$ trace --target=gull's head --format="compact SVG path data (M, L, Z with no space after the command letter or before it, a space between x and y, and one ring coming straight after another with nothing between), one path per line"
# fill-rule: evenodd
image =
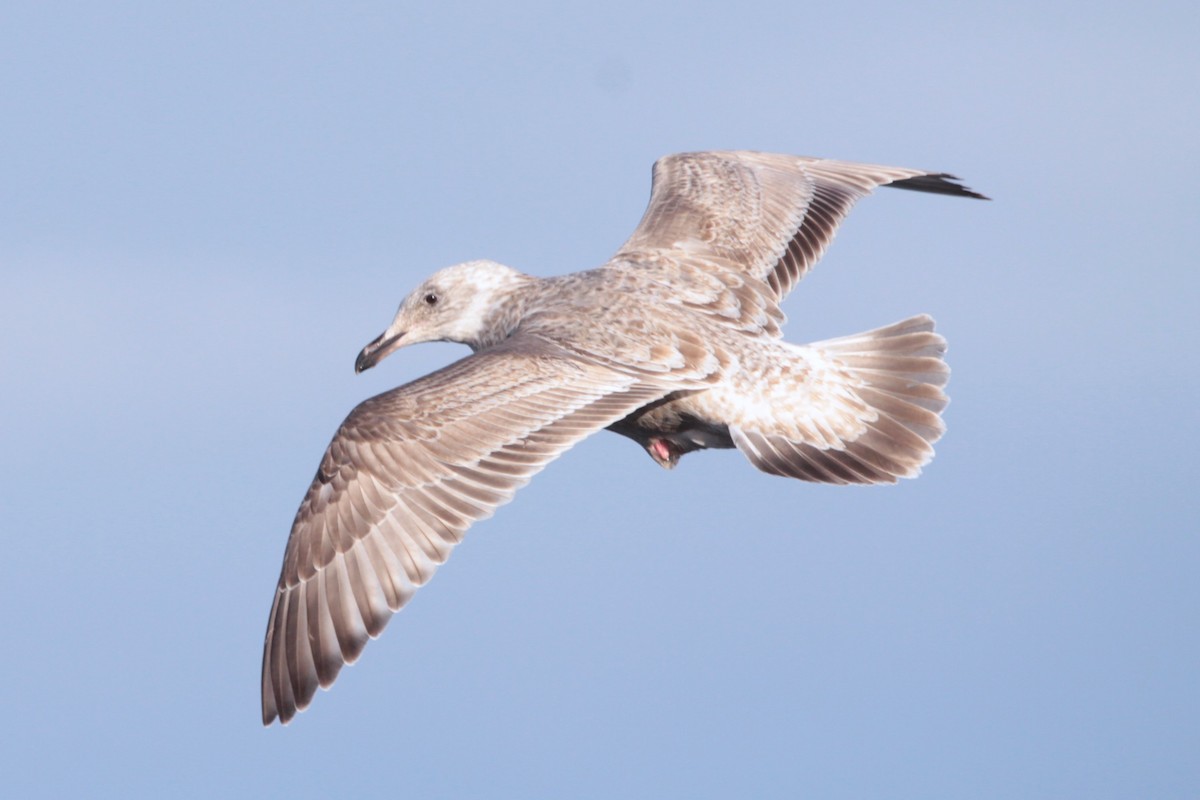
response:
M368 369L399 348L407 345L433 341L446 341L467 344L477 350L507 333L497 330L507 315L502 313L508 301L532 279L516 270L492 261L476 260L444 268L425 280L403 300L390 326L362 350L356 361L356 373Z

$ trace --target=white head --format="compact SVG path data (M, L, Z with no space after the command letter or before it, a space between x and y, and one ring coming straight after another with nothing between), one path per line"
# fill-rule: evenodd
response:
M406 345L432 341L448 341L470 345L474 349L478 349L497 335L493 328L504 315L498 313L516 290L531 281L530 277L502 264L485 260L476 260L444 268L425 280L403 300L390 326L362 350L356 362L356 372L361 372L373 366L392 352Z

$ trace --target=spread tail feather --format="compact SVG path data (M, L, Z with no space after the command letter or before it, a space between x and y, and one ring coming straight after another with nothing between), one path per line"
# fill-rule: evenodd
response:
M946 340L934 331L934 320L925 314L861 334L818 342L800 350L812 361L828 364L823 377L832 383L837 396L850 396L844 408L856 410L855 434L838 438L781 435L778 431L764 432L730 426L734 444L757 468L765 472L822 483L845 484L895 483L897 479L915 477L934 454L932 446L946 430L940 416L949 401L942 389L949 379L949 369L943 360Z

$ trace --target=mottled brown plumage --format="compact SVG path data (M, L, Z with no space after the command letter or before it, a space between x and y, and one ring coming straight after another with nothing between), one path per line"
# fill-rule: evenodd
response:
M864 334L802 346L782 342L780 301L818 259L853 203L879 185L980 198L945 174L800 157L741 152L672 155L656 163L650 204L637 230L610 261L598 269L540 280L487 260L459 264L436 273L405 298L389 328L361 352L355 368L365 370L401 346L438 339L466 343L475 353L443 369L359 404L336 432L294 520L268 625L262 672L263 722L287 721L309 704L318 686L327 687L448 556L473 522L488 516L548 462L589 434L608 428L638 441L661 466L672 467L688 451L734 446L764 472L826 483L882 483L916 475L943 431L944 342L924 315Z

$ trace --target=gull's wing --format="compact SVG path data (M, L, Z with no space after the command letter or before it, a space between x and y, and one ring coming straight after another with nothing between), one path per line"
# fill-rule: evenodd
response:
M669 391L611 369L510 340L506 345L472 355L441 370L359 404L339 428L294 519L266 632L262 677L262 708L264 725L279 717L285 723L309 704L319 686L330 687L343 664L351 662L446 558L473 522L488 516L542 467L577 442Z
M949 174L807 157L748 152L701 152L668 156L655 163L650 203L637 229L609 263L672 264L687 270L698 266L710 270L729 271L768 283L776 301L781 300L818 260L834 236L837 227L856 201L881 185L927 192L987 199L961 185Z

